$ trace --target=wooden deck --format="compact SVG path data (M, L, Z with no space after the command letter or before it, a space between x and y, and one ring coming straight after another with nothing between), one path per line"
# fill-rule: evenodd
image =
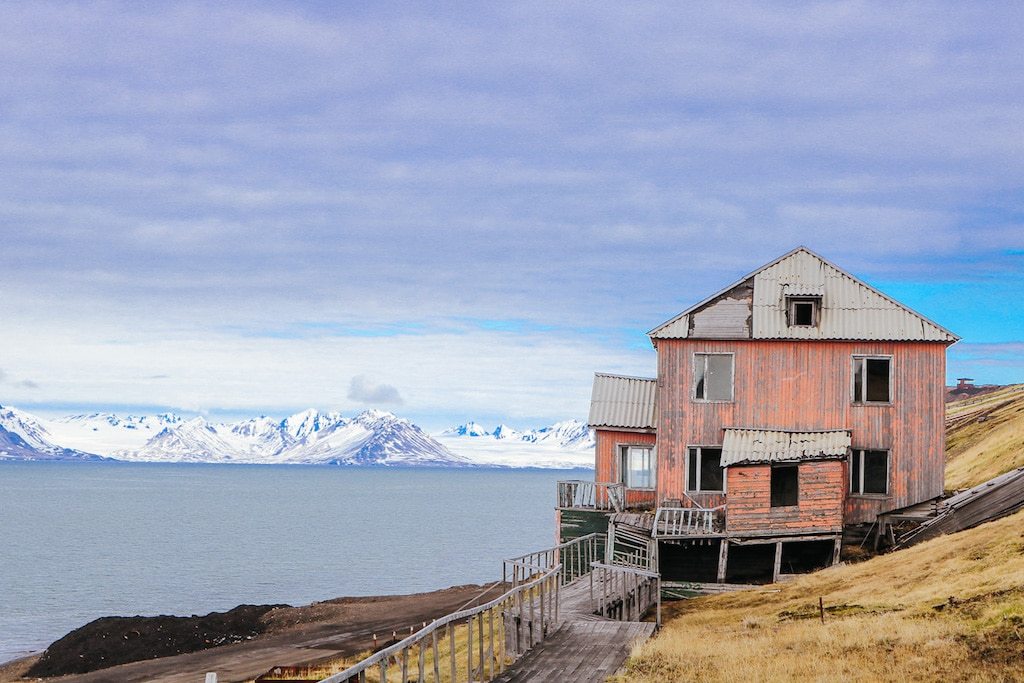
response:
M561 596L562 624L556 632L517 661L502 675L494 679L496 683L561 683L565 682L594 683L602 682L621 668L634 646L646 640L654 633L655 623L648 622L614 621L591 613L590 578L586 576L564 587Z

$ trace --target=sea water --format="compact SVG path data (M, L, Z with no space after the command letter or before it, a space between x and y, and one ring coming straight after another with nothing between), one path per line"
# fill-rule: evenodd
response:
M488 583L501 578L501 559L552 545L555 537L555 482L581 473L547 470L368 468L308 466L0 462L0 662L40 649L72 629L103 615L201 614L228 609L240 603L297 605L335 597L420 592L466 583Z

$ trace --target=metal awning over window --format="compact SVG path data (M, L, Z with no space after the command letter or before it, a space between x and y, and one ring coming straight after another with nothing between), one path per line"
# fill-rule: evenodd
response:
M739 464L756 463L791 462L807 460L843 458L847 457L851 444L851 433L847 430L831 430L800 432L775 430L726 428L722 449L721 463L723 467Z

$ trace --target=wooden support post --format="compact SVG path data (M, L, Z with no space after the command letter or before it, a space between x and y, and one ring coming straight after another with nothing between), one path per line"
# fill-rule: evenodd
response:
M781 567L782 547L782 541L777 541L775 545L775 554L772 581L773 583L778 582Z
M432 632L432 648L433 662L434 680L439 682L441 680L438 644L438 633L436 628Z
M424 641L421 639L418 643L418 683L425 683L425 654Z
M467 683L473 683L473 632L472 615L466 620L467 634Z
M728 558L728 550L729 542L727 538L722 538L720 542L719 562L718 565L717 579L718 583L725 583Z
M450 681L453 683L456 681L456 652L455 629L454 622L448 622L448 637L450 652L449 656L450 662Z
M488 657L488 678L493 679L495 666L495 656L496 650L495 646L494 625L494 611L492 608L488 613L489 652Z
M401 674L403 683L408 682L408 668L409 648L407 647L402 650Z
M842 538L841 534L835 538L834 548L832 562L833 565L837 564L840 559L842 543Z

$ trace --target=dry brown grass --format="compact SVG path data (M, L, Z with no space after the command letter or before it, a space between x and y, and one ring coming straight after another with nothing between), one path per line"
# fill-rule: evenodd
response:
M947 430L946 457L946 489L953 490L974 486L1017 467L1024 467L1024 385L1013 385L992 393L951 403L947 407L947 419L951 424Z
M1024 681L1024 517L1023 513L858 564L838 566L782 584L730 594L679 602L669 608L666 625L656 638L639 648L619 681L766 681L789 680L839 681ZM823 596L827 611L824 625L819 620L818 597Z

